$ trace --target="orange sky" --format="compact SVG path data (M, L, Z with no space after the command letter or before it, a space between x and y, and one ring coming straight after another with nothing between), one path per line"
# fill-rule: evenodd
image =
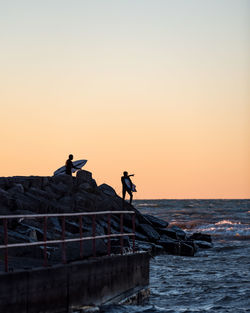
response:
M174 2L170 1L127 1L123 3L109 0L104 2L94 1L74 1L70 4L65 1L35 3L31 1L5 3L0 5L0 29L4 30L0 35L3 46L1 50L0 94L1 116L0 130L2 147L0 158L0 176L27 175L51 175L55 169L63 165L69 153L73 153L76 159L89 159L85 169L91 171L98 184L105 182L112 185L120 193L120 176L124 170L135 174L134 180L138 190L134 198L250 198L250 167L249 46L249 1L222 0L208 2L195 0Z

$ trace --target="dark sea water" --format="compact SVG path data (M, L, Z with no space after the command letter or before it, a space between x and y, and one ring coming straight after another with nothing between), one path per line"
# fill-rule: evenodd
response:
M213 312L221 313L228 312L233 313L250 312L250 200L137 200L134 204L142 213L156 216L182 228L188 233L201 232L212 235L214 245L212 249L200 251L193 257L187 257L167 255L158 256L151 260L150 271L150 286L151 294L147 304L143 306L111 306L103 308L102 312L119 313L149 312L184 313Z

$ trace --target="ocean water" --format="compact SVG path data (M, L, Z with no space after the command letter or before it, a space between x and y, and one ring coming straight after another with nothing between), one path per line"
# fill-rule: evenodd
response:
M151 294L146 304L139 306L109 306L101 308L103 313L117 313L121 312L128 313L142 312L191 313L205 312L232 313L250 312L250 200L138 200L133 203L143 214L149 214L163 219L174 225L178 225L188 233L199 232L211 234L213 239L213 248L196 253L195 257L187 257L167 255L158 256L151 260L150 269L150 286Z

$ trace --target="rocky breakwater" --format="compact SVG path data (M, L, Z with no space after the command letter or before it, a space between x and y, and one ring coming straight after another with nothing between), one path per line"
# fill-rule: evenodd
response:
M212 245L210 236L197 233L189 236L182 230L176 226L170 227L167 222L150 215L143 215L127 202L123 207L122 201L113 188L106 184L97 185L90 172L80 170L75 177L64 175L49 177L41 177L35 176L25 177L21 176L0 178L0 215L20 215L31 214L112 211L119 211L123 210L134 211L136 215L135 222L136 231L135 235L136 241L136 250L147 250L152 254L167 253L177 255L193 256L198 249L210 248ZM43 219L13 219L8 222L8 243L14 243L38 241L43 240ZM30 247L14 248L9 249L9 255L14 258L24 258L43 259L43 246ZM62 233L62 220L57 217L49 217L47 228L47 240L61 239ZM72 238L79 237L79 221L77 217L68 217L66 221L66 238ZM51 264L61 261L61 245L49 245L47 249L48 259ZM96 235L108 234L108 227L107 216L96 215ZM66 245L67 262L79 259L79 242L74 242ZM92 236L92 217L83 217L82 228L83 237ZM97 239L96 244L96 252L99 256L107 254L107 239ZM111 233L120 233L120 215L111 214ZM124 214L124 233L132 233L132 215ZM83 257L92 257L92 240L85 240L83 248ZM120 239L113 238L111 242L111 253L120 253ZM132 251L132 238L124 236L124 252ZM3 222L0 220L0 245L4 242L4 235ZM3 249L0 253L0 262L3 262Z

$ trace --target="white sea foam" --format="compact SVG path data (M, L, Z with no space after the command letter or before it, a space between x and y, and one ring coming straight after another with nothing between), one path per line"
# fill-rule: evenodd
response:
M201 225L196 228L197 229L192 229L192 231L200 232L217 236L224 237L224 238L229 237L237 239L237 238L242 239L244 238L247 239L250 237L250 225L244 224L240 222L235 222L228 220L222 220L212 224Z

